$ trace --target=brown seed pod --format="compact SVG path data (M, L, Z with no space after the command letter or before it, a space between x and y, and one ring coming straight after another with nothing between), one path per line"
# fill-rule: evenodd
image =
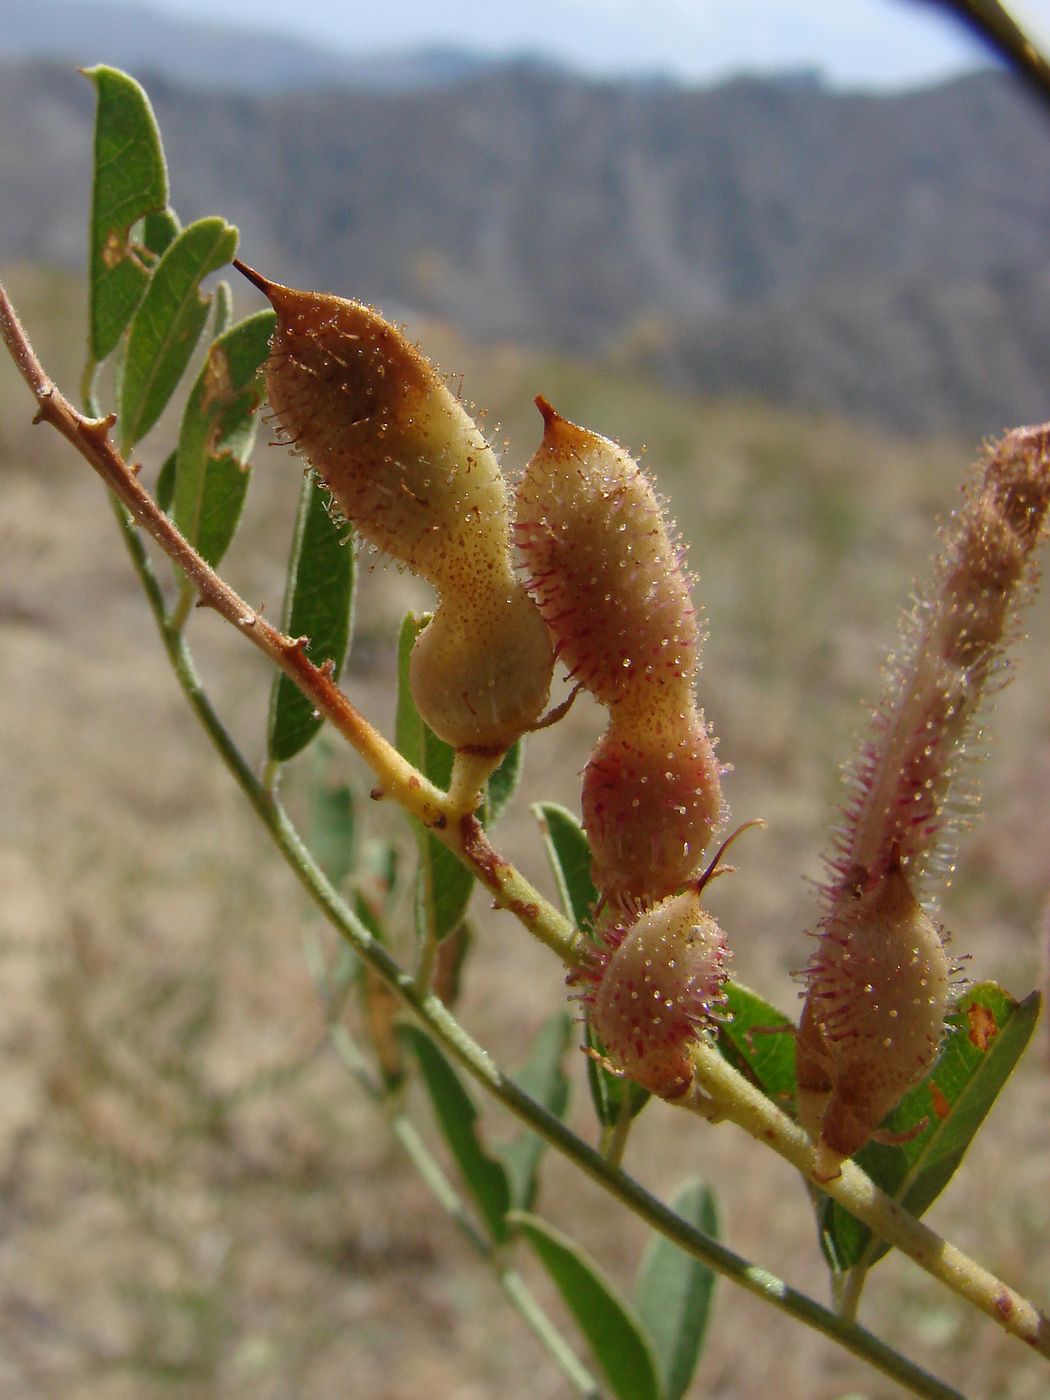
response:
M648 704L665 691L668 705L679 708L690 696L698 665L698 628L686 574L652 485L637 462L618 445L563 418L542 398L536 400L544 419L544 439L517 488L515 539L529 570L531 591L557 640L559 656L571 674L603 704L612 705L634 693L642 681L651 687Z
M457 748L502 751L537 720L546 702L554 660L547 630L510 563L510 499L496 457L473 420L418 349L373 309L355 301L282 287L237 264L269 299L278 317L267 372L269 399L282 430L328 485L338 509L366 539L430 582L440 595L436 614L417 642L411 668L413 694L421 714L438 736Z
M807 994L797 1040L797 1105L800 1120L818 1148L818 1168L825 1177L836 1176L841 1162L865 1145L880 1123L935 1063L944 1026L952 970L940 928L928 917L914 899L898 862L880 880L848 901L841 901L834 916L823 926L816 951L804 973Z
M691 707L668 718L656 712L640 723L627 725L615 708L609 728L598 743L585 769L581 797L582 815L592 852L594 882L608 900L618 904L663 898L688 882L723 815L718 765L702 717Z
M692 877L722 815L720 774L711 739L694 697L700 638L687 575L652 486L638 464L618 445L561 417L542 399L536 400L544 419L544 441L527 468L517 490L515 538L530 575L529 587L556 640L557 651L572 675L610 709L609 727L586 768L582 798L583 817L592 851L594 879L605 898L623 906L663 899Z
M477 593L464 601L445 591L441 605L415 643L410 660L409 676L412 692L421 713L434 733L459 750L502 752L536 722L548 699L553 667L553 652L548 630L521 582L513 579L503 589Z
M605 1047L610 1064L661 1097L672 1099L686 1092L694 1074L688 1047L710 1023L712 1012L723 998L728 952L725 935L714 919L700 905L700 881L689 889L646 910L632 920L615 925L604 934L604 944L590 967L575 975L575 981L587 984L580 996L588 1007L591 1026Z

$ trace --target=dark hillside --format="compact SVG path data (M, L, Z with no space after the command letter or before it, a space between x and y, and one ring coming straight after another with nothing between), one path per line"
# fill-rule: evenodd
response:
M617 355L701 391L750 390L809 407L846 409L907 429L955 426L972 435L1047 413L1050 343L1041 333L1050 296L1050 125L1006 77L984 74L894 98L832 93L818 86L750 80L699 91L660 85L593 83L525 63L491 68L444 87L380 93L349 89L249 95L188 90L143 73L161 121L183 218L220 211L241 225L245 256L290 281L318 285L447 318L477 337ZM66 69L30 64L0 72L0 258L31 257L67 264L80 257L90 111L88 85Z

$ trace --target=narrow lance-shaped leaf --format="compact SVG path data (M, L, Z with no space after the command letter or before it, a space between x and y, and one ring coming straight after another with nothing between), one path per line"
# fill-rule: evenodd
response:
M200 281L209 273L229 262L236 250L237 230L220 218L207 218L190 225L172 242L160 260L130 325L118 401L122 450L126 453L151 429L165 407L193 353L207 318L209 302L200 292Z
M754 1083L781 1107L790 1106L795 1096L795 1027L789 1018L742 984L730 980L725 987L725 1017L718 1025L718 1048L725 1059Z
M477 1109L452 1066L430 1038L416 1028L408 1028L406 1032L419 1060L424 1082L444 1137L485 1222L489 1234L495 1243L504 1243L509 1237L507 1215L511 1202L510 1187L507 1173L501 1163L482 1147L477 1130Z
M591 856L587 840L578 820L565 808L553 803L539 803L532 808L539 822L548 856L565 913L580 930L590 931L598 895L591 876Z
M661 1235L654 1233L643 1257L635 1290L635 1305L653 1346L666 1400L680 1400L690 1386L703 1345L715 1281L714 1271ZM707 1235L718 1238L718 1220L715 1200L709 1188L700 1179L691 1179L679 1189L671 1205L677 1214Z
M512 1212L511 1222L525 1235L556 1286L587 1341L614 1394L621 1400L660 1400L663 1394L652 1349L640 1320L584 1250L542 1219L524 1212Z
M883 1125L890 1134L908 1133L925 1121L925 1126L909 1141L893 1146L871 1141L855 1157L871 1179L910 1213L919 1218L952 1178L965 1152L1028 1043L1038 1020L1040 1000L1036 992L1019 1004L994 983L982 983L970 990L947 1020L951 1028L932 1073L904 1099ZM831 1267L840 1273L859 1265L868 1267L888 1252L888 1246L873 1240L868 1229L828 1200L819 1211L820 1237Z
M588 1023L585 1028L586 1045L591 1052L587 1059L588 1084L597 1118L603 1127L610 1128L619 1123L624 1113L632 1119L640 1113L651 1097L650 1092L633 1079L612 1073L600 1061L605 1058L606 1049Z
M177 449L173 449L164 460L157 477L155 492L155 499L161 510L170 514L174 500L176 472Z
M216 338L226 333L232 323L233 313L233 301L232 292L228 281L221 279L216 283L213 300L214 310L212 335Z
M256 437L258 407L264 395L261 367L266 358L273 321L272 313L262 312L239 323L213 342L184 410L177 452L173 515L180 530L210 565L216 566L226 552L239 520L249 480L248 461Z
M431 934L439 941L449 936L463 920L474 884L474 876L451 852L418 822L413 821L419 849L419 895L423 918ZM409 678L409 660L415 640L428 620L409 613L403 621L399 640L399 681L396 722L396 741L399 752L441 789L447 788L454 759L454 750L437 737L424 722L413 699Z
M95 86L97 104L94 143L93 180L89 267L89 346L92 359L99 363L113 351L124 329L139 304L151 274L143 248L131 239L135 223L152 211L163 209L168 199L167 173L160 135L149 100L140 86L126 74L102 65L85 71Z
M333 784L317 782L312 792L310 831L310 850L330 882L337 890L341 890L357 863L357 843L358 825L354 790L344 783Z
M518 1087L556 1116L562 1117L568 1104L569 1083L562 1067L571 1032L571 1019L564 1010L558 1010L546 1020L534 1039L528 1059L519 1073L514 1076ZM535 1199L537 1168L546 1144L536 1133L526 1129L503 1148L500 1155L510 1175L514 1204L530 1210Z
M490 828L497 820L513 796L520 780L523 761L523 742L519 738L510 747L504 755L500 763L488 779L486 786L483 819L485 826Z
M174 211L168 207L149 212L141 222L141 240L146 249L157 258L164 254L181 231L181 225Z
M348 542L349 527L335 522L328 509L328 490L307 475L303 482L287 578L282 625L288 636L308 636L307 655L317 665L330 660L337 676L344 663L351 635L354 581L354 558L352 545ZM276 675L271 696L268 737L268 754L275 762L286 762L300 752L320 730L323 721L304 694L283 673Z
M533 810L538 819L564 911L580 929L590 933L593 923L593 914L598 895L591 877L591 856L585 833L572 813L557 804L543 803L534 805ZM592 1056L587 1061L588 1084L598 1121L607 1128L618 1123L624 1111L635 1117L649 1100L649 1093L634 1081L612 1074ZM604 1055L604 1048L587 1024L585 1035L587 1047L600 1057Z

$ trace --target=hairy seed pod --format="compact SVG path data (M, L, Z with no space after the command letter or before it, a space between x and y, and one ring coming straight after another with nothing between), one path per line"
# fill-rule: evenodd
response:
M949 996L951 966L940 929L916 903L898 862L875 885L842 902L820 932L818 946L805 971L807 994L797 1040L797 1104L800 1120L818 1148L818 1169L827 1177L836 1175L841 1161L863 1147L885 1117L936 1062Z
M698 626L686 576L654 490L638 463L616 444L559 416L544 399L536 400L544 419L544 442L527 467L517 492L515 538L530 570L532 592L557 639L559 656L573 676L605 706L630 697L642 681L651 687L654 696L666 691L669 705L680 708L682 697L690 698L698 663Z
M659 898L684 885L694 873L701 854L721 813L719 773L707 730L692 706L670 717L655 713L642 724L627 726L614 710L611 724L598 743L586 767L581 796L582 815L592 852L594 882L609 900L621 904L646 897Z
M688 1047L710 1024L712 1011L723 998L728 952L725 935L714 919L700 905L700 889L695 886L642 912L633 921L613 926L604 935L605 944L590 967L574 975L575 980L587 984L580 997L588 1007L591 1026L605 1047L610 1063L656 1094L669 1100L685 1093L694 1075Z
M951 873L959 830L975 808L980 789L968 776L976 738L988 736L987 710L1009 674L1008 647L1019 638L1019 610L1032 599L1037 578L1036 553L1050 516L1050 431L1045 426L1015 429L991 448L965 487L962 504L942 532L942 549L932 578L903 622L901 639L887 667L887 684L862 747L848 769L849 786L843 821L828 855L829 876L824 890L827 914L833 918L840 898L849 900L859 874L873 881L890 865L895 851L917 896L924 900L935 898Z
M535 722L546 702L554 663L547 628L510 565L510 498L496 457L469 414L419 350L369 306L330 295L289 289L240 267L267 295L278 317L267 372L269 400L283 431L324 480L340 513L368 540L435 586L439 601L435 616L418 640L409 671L413 694L421 714L437 735L457 748L502 751Z
M621 905L658 900L681 888L694 872L722 814L720 775L710 736L694 697L700 638L687 575L650 482L637 463L618 445L561 417L542 398L537 400L545 425L543 443L527 467L517 491L515 538L530 575L530 589L556 640L557 652L573 676L609 709L609 727L586 768L582 799L583 815L593 855L595 881L605 898Z

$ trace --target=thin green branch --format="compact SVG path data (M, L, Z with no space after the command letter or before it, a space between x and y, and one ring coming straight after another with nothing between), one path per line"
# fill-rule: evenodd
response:
M1046 1358L1050 1358L1050 1320L1030 1302L909 1213L877 1187L853 1161L843 1162L840 1174L829 1181L818 1176L814 1146L802 1128L729 1065L711 1042L697 1042L693 1048L695 1079L690 1089L676 1104L708 1119L729 1118L792 1164L817 1188L830 1196L881 1239L904 1252L923 1269Z
M517 1272L506 1265L499 1254L476 1226L461 1197L434 1157L411 1121L404 1113L396 1111L386 1113L386 1120L392 1133L435 1198L454 1221L474 1250L492 1271L511 1303L574 1387L585 1400L601 1400L597 1383L579 1360ZM377 1083L359 1046L343 1025L334 1022L330 1028L331 1039L337 1053L378 1108L388 1106L391 1098Z
M182 637L173 634L165 619L163 598L142 542L132 523L122 515L125 537L181 688L192 708L301 885L330 923L398 994L457 1061L500 1102L618 1200L689 1253L750 1292L829 1337L915 1393L938 1400L961 1400L959 1393L923 1371L859 1325L847 1321L689 1225L517 1087L463 1029L436 995L418 987L412 974L403 969L361 923L323 875L278 802L260 785L205 695Z
M576 963L581 942L580 934L515 868L495 851L476 818L414 768L360 713L334 680L330 667L313 665L306 653L306 638L288 638L222 580L183 536L138 480L136 472L117 451L109 433L115 418L86 418L63 396L38 360L4 289L0 285L0 334L37 402L36 422L46 421L70 442L102 479L138 527L143 528L182 571L199 596L199 604L213 610L278 666L361 755L379 780L374 796L391 798L426 826L459 857L504 907L569 966ZM87 373L84 387L90 404L94 374Z
M690 1226L521 1091L463 1029L439 999L418 986L372 936L327 881L280 806L249 769L201 687L188 648L166 619L164 600L136 527L142 525L192 581L202 600L245 635L293 679L374 768L386 793L434 829L526 927L567 961L574 961L577 935L565 919L492 849L474 817L450 812L447 796L428 783L360 716L326 671L309 663L302 640L284 637L210 569L162 513L110 441L111 418L92 421L77 412L45 374L0 286L0 333L38 402L37 421L48 421L76 447L121 502L120 523L177 678L193 709L297 878L335 928L395 991L458 1062L497 1099L606 1190L675 1243L733 1281L840 1343L918 1394L951 1398L958 1394L911 1363L862 1328L839 1317ZM923 1248L915 1254L897 1220L890 1240L929 1268L927 1237L938 1238L921 1225ZM728 1096L751 1089L744 1079L724 1066L737 1082ZM855 1168L851 1171L861 1183L868 1180Z
M622 1163L634 1116L632 1109L632 1096L630 1092L624 1092L620 1098L616 1121L604 1130L601 1136L601 1150L603 1155L612 1166L619 1167Z

